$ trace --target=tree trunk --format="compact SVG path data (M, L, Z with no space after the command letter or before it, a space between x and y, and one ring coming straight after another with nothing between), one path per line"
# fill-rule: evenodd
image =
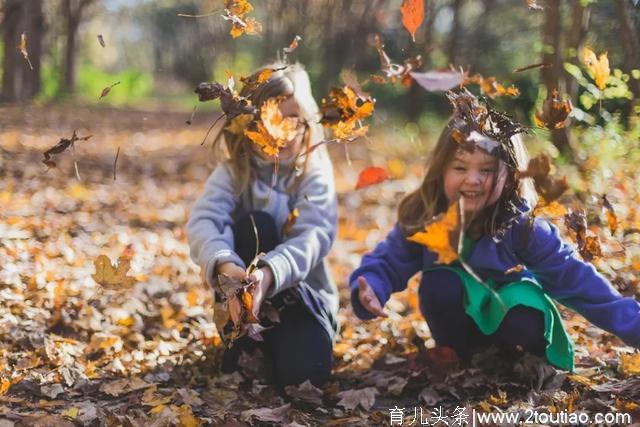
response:
M83 11L94 0L64 0L62 5L66 28L65 65L62 86L65 91L71 93L75 90L76 76L75 64L76 62L76 40L78 28L81 21Z
M624 52L624 60L625 72L629 73L634 69L640 69L640 62L638 54L639 45L637 35L632 19L629 2L626 0L615 0L614 2L616 15L618 20L618 26L620 38ZM640 97L640 80L632 78L628 81L629 89L633 92L636 102Z
M2 83L2 93L1 100L9 102L14 102L33 98L40 91L40 82L41 44L43 32L42 0L6 0L4 6L4 16L2 24L2 33L4 48L2 68L3 72ZM33 71L17 47L19 45L22 33L26 35L28 57L33 67Z
M557 90L561 94L565 93L564 83L561 79L563 68L563 64L561 46L561 21L560 8L561 0L554 0L545 3L543 33L543 53L542 62L551 64L550 67L541 68L542 78L549 95L553 90ZM575 161L576 160L571 145L571 136L568 128L552 129L551 134L552 141L555 147L564 155Z
M572 20L570 32L568 35L568 42L567 51L569 56L567 61L577 66L580 66L580 57L584 42L588 31L591 9L591 5L583 6L581 0L571 0ZM578 84L574 77L565 72L564 76L565 78L566 92L574 105L577 103L577 94Z
M16 85L16 64L20 58L18 58L19 53L16 47L19 42L18 22L20 17L21 5L21 0L6 0L4 8L4 18L2 24L3 41L4 49L3 59L2 96L2 101L11 102L16 101L17 90Z
M453 10L453 19L451 31L449 37L447 52L450 65L451 64L457 65L457 61L459 56L459 48L460 44L459 41L461 34L460 16L460 12L464 2L464 0L453 0L452 6Z

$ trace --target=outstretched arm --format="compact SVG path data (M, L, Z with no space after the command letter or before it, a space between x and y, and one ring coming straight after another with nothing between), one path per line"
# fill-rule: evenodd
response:
M553 225L541 219L536 219L530 236L526 245L522 245L518 254L527 266L541 282L545 291L556 300L579 313L595 325L618 336L629 345L640 347L640 303L633 298L623 296L590 264L578 259L573 249L561 240L558 229Z

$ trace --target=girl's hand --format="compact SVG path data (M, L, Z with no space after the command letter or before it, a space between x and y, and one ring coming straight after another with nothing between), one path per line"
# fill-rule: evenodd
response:
M377 316L384 317L388 317L387 313L383 311L382 307L375 293L367 281L362 275L357 278L359 287L358 298L363 307L369 312Z
M216 266L216 274L221 275L219 274L224 274L232 278L235 278L241 280L246 277L246 273L244 269L232 262L226 262Z
M257 270L247 277L248 281L256 284L253 293L253 302L252 309L253 315L257 318L262 304L273 282L273 273L267 265Z

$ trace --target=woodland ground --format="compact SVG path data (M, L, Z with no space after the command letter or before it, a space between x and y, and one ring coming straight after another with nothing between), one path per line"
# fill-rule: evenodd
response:
M185 229L189 211L211 169L210 142L200 145L211 120L197 114L192 126L185 124L188 114L39 107L0 107L0 390L0 425L246 425L250 424L329 425L389 425L391 407L405 408L407 426L412 420L415 408L422 407L425 415L441 406L452 417L457 406L484 412L519 412L532 408L542 412L624 412L640 422L640 380L637 353L617 339L588 324L581 317L562 309L568 329L576 344L576 373L549 373L548 367L529 357L514 364L487 351L463 367L433 347L428 330L417 309L416 280L388 303L389 319L363 323L353 316L348 300L347 277L367 250L384 237L395 220L395 208L402 193L419 185L423 159L412 150L398 150L392 133L352 144L349 165L341 147L332 147L340 206L339 233L329 260L341 294L340 324L332 380L322 391L306 385L289 389L286 397L251 376L255 361L243 360L244 374L222 375L216 372L221 345L213 324L211 297L189 257ZM613 254L601 268L626 295L638 295L638 241L627 240L627 253L621 257L613 241L604 250ZM91 277L95 270L93 261L102 253L116 260L125 251L131 257L131 274L137 282L129 289L103 290ZM93 137L56 157L57 168L46 171L42 153L64 137L69 138L74 130ZM355 192L358 171L371 164L387 166L396 179ZM617 202L633 207L634 193L621 191ZM626 215L628 228L635 227L636 216ZM81 182L75 178L73 157L77 160ZM114 158L121 147L114 181Z

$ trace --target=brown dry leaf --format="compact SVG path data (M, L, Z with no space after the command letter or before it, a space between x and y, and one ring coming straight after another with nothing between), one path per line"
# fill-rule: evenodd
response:
M98 34L97 37L98 40L100 45L104 48L106 47L106 45L103 37L102 34Z
M570 100L563 100L558 94L558 92L555 88L550 95L549 93L543 105L543 111L534 113L534 121L537 127L545 127L549 129L558 129L566 126L568 117L572 109L572 105Z
M224 129L229 132L236 135L242 134L247 128L254 118L253 114L240 114L229 121L229 124L226 125Z
M601 257L602 254L599 237L595 236L587 236L587 225L586 214L582 209L577 211L571 211L564 217L567 228L575 233L576 243L577 243L579 252L584 260L588 262L597 257Z
M554 178L549 175L551 170L551 158L544 153L530 160L526 171L518 171L518 178L524 178L529 177L533 179L535 187L538 192L544 199L547 203L551 203L562 195L569 187L566 176L559 178Z
M411 35L414 42L415 42L415 33L425 19L424 8L424 0L403 0L401 7L402 21L403 25Z
M100 387L100 391L111 396L117 397L130 392L143 389L148 387L152 385L139 378L134 377L132 378L126 378L117 380L107 383L103 383Z
M28 54L27 48L26 33L22 32L24 33L21 33L20 42L18 46L17 47L20 51L24 58L27 62L31 70L33 70L33 67L30 61Z
M384 50L384 43L382 37L377 34L374 38L374 43L379 55L382 73L394 84L399 80L406 87L410 86L412 79L410 73L422 66L422 59L421 55L410 57L405 60L403 65L392 63L391 60ZM378 77L371 76L372 81L379 83L386 83L387 81L384 77L376 76Z
M509 87L508 88L497 82L496 78L492 76L486 78L478 73L465 79L463 85L474 84L478 84L482 92L493 99L499 96L505 96L516 97L520 95L519 89L513 86Z
M261 408L248 410L241 412L241 420L245 422L252 422L254 419L260 421L274 423L281 425L285 424L287 414L291 408L291 404L287 404L274 408Z
M375 402L375 396L379 393L376 387L367 387L363 389L354 389L343 391L336 395L342 399L336 404L343 407L348 410L353 410L358 406L362 407L365 411L369 411Z
M371 98L365 99L361 98L354 89L346 85L342 88L333 88L329 94L329 99L323 99L321 103L321 111L322 117L320 121L324 126L332 129L334 139L349 141L366 135L368 127L361 124L361 120L370 116L374 110L374 102Z
M54 156L63 152L69 147L74 147L75 141L85 141L91 138L92 134L85 137L77 137L75 129L72 136L70 139L62 138L60 140L57 144L47 150L43 153L44 157L42 162L47 166L51 168L55 168L57 163L53 160Z
M596 55L590 48L584 47L582 59L585 65L593 75L596 85L600 90L604 90L607 81L610 75L610 67L607 52L603 53L597 58Z
M461 217L460 213L461 209L460 202L458 201L449 206L447 212L439 215L432 221L426 225L424 231L420 231L407 238L409 241L413 241L426 247L431 251L437 254L438 258L436 262L442 264L448 264L458 259L458 243L461 230Z
M96 273L92 275L92 278L100 285L106 288L116 290L131 288L136 282L135 278L126 275L130 268L130 258L126 257L119 257L117 265L115 267L107 255L100 255L94 262Z
M115 86L121 83L120 82L120 81L117 82L108 86L103 89L99 98L100 99L101 99L107 95L108 95L111 89Z

